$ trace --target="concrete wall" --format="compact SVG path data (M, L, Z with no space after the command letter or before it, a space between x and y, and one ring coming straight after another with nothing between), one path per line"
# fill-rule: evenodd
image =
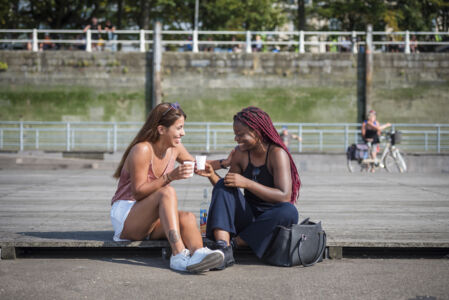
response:
M339 86L343 85L356 86L357 74L357 56L347 53L300 54L296 53L256 53L252 54L218 53L184 53L166 52L163 56L163 90L194 90L201 88L253 87L306 86ZM91 53L71 51L52 51L35 53L23 51L0 51L0 61L8 63L8 70L0 72L0 85L42 85L46 86L69 85L92 86L100 89L123 88L143 88L145 81L146 53L128 53L114 52ZM416 54L387 53L374 55L374 69L373 84L392 87L412 86L418 84L447 84L449 80L449 54L420 53Z

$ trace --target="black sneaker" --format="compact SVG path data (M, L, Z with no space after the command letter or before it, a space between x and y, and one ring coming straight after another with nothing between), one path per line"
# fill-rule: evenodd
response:
M214 248L223 252L224 256L224 260L222 265L212 270L222 270L233 265L235 262L233 254L233 250L232 246L228 246L226 242L227 241L220 240L215 243L215 247Z

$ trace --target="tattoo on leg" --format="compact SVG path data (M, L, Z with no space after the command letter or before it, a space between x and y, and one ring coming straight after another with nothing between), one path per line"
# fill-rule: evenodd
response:
M177 231L175 230L169 230L169 236L168 238L170 243L174 243L173 244L179 241L180 237Z

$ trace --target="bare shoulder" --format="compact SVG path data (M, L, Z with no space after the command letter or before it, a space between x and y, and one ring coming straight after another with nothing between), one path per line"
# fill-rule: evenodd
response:
M235 151L232 157L232 160L238 163L242 168L243 170L245 166L246 167L248 159L248 156L247 151L242 151L238 146L237 148L236 146Z
M133 156L143 156L148 157L152 155L153 151L151 144L147 142L140 142L133 146L130 153Z
M287 157L288 159L288 155L286 151L282 148L276 145L272 145L269 153L269 157L274 159L278 159Z
M272 173L272 175L274 171L277 167L282 169L291 167L290 166L290 162L289 157L286 151L280 147L276 145L272 145L270 149L268 162L268 166Z

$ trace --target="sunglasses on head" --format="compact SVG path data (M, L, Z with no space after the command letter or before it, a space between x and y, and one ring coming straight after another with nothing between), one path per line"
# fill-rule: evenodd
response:
M178 102L174 102L176 103L170 103L170 105L166 111L162 114L162 118L163 117L172 109L176 110L180 108L180 106Z

